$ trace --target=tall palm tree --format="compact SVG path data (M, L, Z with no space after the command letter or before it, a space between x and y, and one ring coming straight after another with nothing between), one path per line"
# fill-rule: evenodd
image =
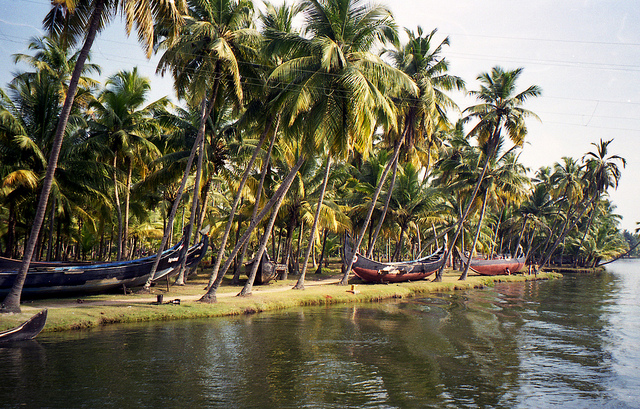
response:
M449 45L449 37L445 38L438 46L432 48L432 41L438 29L435 29L425 36L419 25L416 34L412 30L405 29L409 40L404 46L395 50L386 50L385 53L393 59L394 65L411 77L418 87L419 92L417 96L400 99L400 113L405 130L404 135L405 156L409 158L418 158L416 147L426 144L427 152L426 167L425 171L428 175L431 159L431 148L435 144L439 133L450 129L451 125L447 119L446 112L449 108L458 109L456 104L443 91L460 90L464 89L464 81L459 77L448 74L448 62L441 54L443 47ZM383 211L369 246L368 256L371 256L372 250L386 214L394 185L398 158L393 162L393 173L389 190Z
M619 155L609 155L608 146L614 140L604 141L600 140L599 144L592 143L597 150L588 152L583 158L585 165L585 177L588 183L586 188L587 192L590 196L588 203L584 204L580 212L563 231L548 251L539 266L543 267L548 263L557 247L565 238L568 232L572 230L586 212L610 187L617 188L618 183L621 175L621 171L618 162L624 167L627 161ZM571 217L568 214L567 221Z
M252 2L247 0L193 0L189 2L189 14L179 36L174 40L170 39L163 45L166 49L159 63L158 70L163 73L171 69L175 82L178 97L186 97L192 106L202 106L202 114L197 139L192 151L194 155L196 150L203 150L202 142L207 119L213 110L228 102L225 98L235 103L238 109L243 103L242 70L255 60L259 34L252 26L253 8ZM216 279L242 189L267 134L265 134L246 169L230 212L230 217L224 234L219 243L219 252L212 271L210 283ZM185 236L188 242L195 220L195 210ZM200 154L197 175L201 173ZM186 169L185 180L190 170ZM172 211L171 221L176 214ZM193 203L192 208L195 209L197 203ZM194 194L194 201L199 195Z
M19 312L22 289L44 217L62 143L83 68L96 35L117 12L121 12L126 18L126 27L128 34L135 25L140 40L146 48L149 57L153 49L153 19L173 23L174 29L178 27L181 21L180 13L184 10L182 1L174 1L170 2L154 0L149 1L125 0L118 2L111 2L107 0L97 0L93 2L87 0L71 1L63 0L55 3L44 21L45 27L49 32L63 38L66 44L72 45L81 38L85 39L75 64L66 95L59 117L43 183L39 201L28 242L25 248L23 261L13 286L3 302L0 312Z
M301 2L305 19L305 37L282 36L281 41L296 50L295 56L275 69L270 77L279 83L292 84L290 95L285 105L290 124L304 118L311 130L305 133L305 137L313 139L308 143L317 151L323 151L327 156L326 173L330 172L332 158L344 159L355 150L367 153L376 126L382 125L387 129L395 128L395 112L389 97L407 90L415 95L415 86L408 76L388 65L381 59L372 53L373 46L378 42L396 41L396 29L390 11L384 7L368 4L360 0L309 0ZM310 237L315 237L315 228L324 195L320 195ZM303 263L303 272L307 264Z
M510 71L506 71L500 67L494 67L490 73L483 73L477 78L481 83L480 90L469 92L483 103L465 109L467 121L478 120L469 134L476 137L480 146L486 147L483 167L473 191L469 198L462 216L459 221L458 227L451 244L447 250L446 256L448 256L462 228L484 178L489 164L496 154L496 150L504 137L503 132L517 146L521 146L528 131L524 120L528 117L538 118L533 112L522 108L522 104L530 98L540 95L541 91L538 86L532 85L523 91L516 93L516 83L522 72L522 68ZM444 264L436 274L435 281L441 281Z
M169 101L165 98L155 101L145 106L146 99L150 91L150 82L147 78L140 76L136 67L131 71L121 71L108 78L105 84L105 88L100 94L97 100L91 103L89 107L94 110L96 119L92 121L91 144L97 147L102 146L109 149L107 155L111 157L113 172L113 182L114 200L117 213L118 226L117 249L117 259L119 262L127 251L126 247L129 222L129 216L132 176L134 165L158 156L159 152L154 144L147 138L160 132L159 126L153 115L155 111L166 106ZM119 190L119 163L123 164L126 177L124 205L124 216L121 207Z

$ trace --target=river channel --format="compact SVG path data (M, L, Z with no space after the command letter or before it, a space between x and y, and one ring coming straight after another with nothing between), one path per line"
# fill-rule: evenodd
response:
M381 303L323 307L310 307L239 317L113 326L91 331L42 334L35 341L0 347L0 408L296 408L549 408L640 408L640 261L619 261L608 266L606 273L566 275L563 279L544 282L499 284L492 288Z

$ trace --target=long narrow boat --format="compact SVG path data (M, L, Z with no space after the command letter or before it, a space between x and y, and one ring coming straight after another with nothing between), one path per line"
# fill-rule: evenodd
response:
M35 338L42 330L45 325L47 317L47 309L44 309L20 325L14 328L2 331L0 331L0 343L27 340Z
M135 287L145 284L148 278L156 256L152 255L147 257L129 261L113 262L102 262L82 264L59 262L40 262L32 263L27 274L23 288L23 294L29 295L73 293L91 293L104 292L125 287ZM180 264L180 253L184 245L182 241L163 252L153 279L155 281L175 273ZM8 293L12 287L18 272L20 260L4 259L0 265L0 294ZM187 266L192 267L200 261L206 252L209 238L205 235L202 241L187 250Z
M510 257L501 257L489 259L475 258L471 259L470 269L479 274L491 276L496 275L508 275L517 272L523 268L526 260L526 256L514 257L508 256ZM464 265L468 262L468 257L458 251L458 253Z
M439 269L445 262L444 256L446 247L444 246L432 254L416 260L401 262L388 263L378 262L365 257L356 252L355 259L352 268L353 272L364 281L378 283L391 283L420 280L429 276ZM345 260L349 260L353 255L353 250L347 238L344 247L344 254Z

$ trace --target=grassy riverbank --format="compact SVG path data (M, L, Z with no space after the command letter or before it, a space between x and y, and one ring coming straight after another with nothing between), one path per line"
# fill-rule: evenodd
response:
M469 276L466 281L458 281L459 272L445 272L443 282L420 281L394 284L362 284L356 279L351 279L355 286L355 295L349 286L338 285L339 275L309 275L304 290L291 290L297 278L277 282L264 286L255 286L251 295L246 297L236 297L242 287L223 284L218 292L218 303L206 304L196 301L205 293L204 288L208 279L206 272L191 278L186 286L171 286L168 292L166 285L160 284L152 288L152 294L121 294L97 295L67 298L24 300L21 314L0 315L0 330L16 326L43 308L49 308L47 324L44 331L58 331L89 328L116 323L213 317L254 313L262 311L277 310L296 306L370 302L393 298L406 298L428 293L445 292L487 287L499 282L519 282L560 278L558 273L542 273L537 275L485 276ZM163 304L159 305L156 300L159 294L163 295ZM180 299L180 304L171 302Z

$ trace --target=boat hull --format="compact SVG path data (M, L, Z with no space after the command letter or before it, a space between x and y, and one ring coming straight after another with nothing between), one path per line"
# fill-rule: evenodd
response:
M481 275L493 276L498 275L507 275L515 273L521 270L524 266L526 261L525 257L520 257L516 258L496 259L483 260L485 259L471 259L470 269ZM465 255L461 255L462 262L466 264L468 259Z
M71 264L62 262L38 263L28 271L23 287L22 294L29 295L76 293L93 293L106 292L125 287L134 287L144 285L148 279L156 256L150 256L141 259L111 263ZM177 272L180 262L180 253L183 246L181 242L177 245L163 252L154 277L154 282ZM188 250L187 255L187 266L192 267L200 261L207 249L208 237L206 236L202 241ZM9 292L17 276L17 269L0 271L0 294L5 294Z
M21 341L33 339L40 333L46 324L47 314L47 310L44 309L17 327L4 331L0 331L0 343Z
M352 266L352 270L356 276L367 282L374 283L394 283L421 280L435 273L445 262L444 253L445 248L443 247L435 253L429 256L416 260L404 262L392 263L384 263L369 259L357 253ZM353 255L353 251L347 239L345 242L344 250L345 260L345 265Z

